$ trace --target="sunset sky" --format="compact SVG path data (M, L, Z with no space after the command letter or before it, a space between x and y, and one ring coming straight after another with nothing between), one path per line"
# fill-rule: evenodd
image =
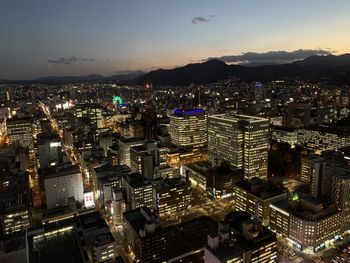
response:
M147 71L159 68L167 68L202 61L210 57L238 56L248 52L265 53L271 51L293 51L301 49L324 54L329 53L340 54L350 52L350 1L308 0L302 1L270 0L109 0L1 0L0 5L0 79L30 79L51 75L80 75L93 73L107 75L117 74L126 70L142 70Z

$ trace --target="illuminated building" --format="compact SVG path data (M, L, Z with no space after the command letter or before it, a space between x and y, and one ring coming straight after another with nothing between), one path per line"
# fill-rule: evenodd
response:
M190 183L185 180L184 178L180 177L181 178L176 178L164 180L155 183L154 189L155 193L155 210L159 217L162 218L180 212L187 210L191 203Z
M217 159L226 162L235 168L243 168L245 179L249 179L253 177L267 178L267 169L269 142L269 122L267 119L244 115L230 115L220 114L218 115L209 116L208 121L208 150L210 159Z
M117 141L118 148L119 162L120 165L126 165L130 167L131 166L130 161L130 148L134 146L141 145L144 143L145 139L146 138L140 137L136 137L138 138L122 138Z
M207 116L204 110L198 109L184 110L180 110L176 109L170 117L170 124L169 131L171 139L171 142L177 146L183 147L194 146L204 146L207 141Z
M102 109L100 105L96 103L81 103L76 105L75 110L75 117L77 118L78 124L81 124L87 121L87 125L88 124L95 128L102 128Z
M123 222L123 214L126 210L126 203L123 197L123 194L121 190L119 190L113 189L113 198L111 204L111 212L113 223L116 226L122 226Z
M167 243L165 230L162 228L157 226L154 217L151 212L149 208L145 207L141 207L130 211L128 211L123 214L124 222L124 230L127 243L130 248L134 254L135 260L139 260L143 263L157 263L164 262L166 258Z
M327 150L337 150L343 147L350 146L350 131L345 127L335 127L322 125L318 126L313 126L306 129L298 129L298 144L307 148L307 149L319 152Z
M275 141L282 143L288 143L291 147L293 149L298 142L298 131L292 128L281 126L273 126L271 130L271 138Z
M236 182L243 180L243 169L233 169L226 165L222 165L219 163L216 164L215 161L211 162L207 161L188 164L182 166L182 176L183 176L189 179L193 187L197 187L205 191L214 198L223 198L228 197L233 195L234 191L234 186Z
M307 253L312 253L324 248L329 245L331 241L336 239L341 234L342 222L342 213L337 207L333 206L324 207L322 203L306 197L301 197L297 194L293 194L290 198L278 201L270 205L270 228L278 234L285 237L296 248Z
M93 169L92 175L93 183L94 194L98 207L104 209L107 203L113 200L113 191L122 189L123 180L123 176L129 174L130 170L128 166L122 165L113 166L106 164L99 167Z
M182 148L181 149L177 148L172 148L174 149L169 149L169 150L166 154L166 160L167 164L175 170L180 169L181 166L187 164L199 162L208 160L208 153L206 149L204 148L190 148L186 149Z
M83 179L82 175L78 166L73 165L66 167L55 167L49 168L42 170L42 175L44 179L45 191L47 205L47 209L51 209L60 206L64 206L68 205L68 198L74 197L75 201L79 202L83 202L84 198Z
M277 243L276 236L269 230L261 225L261 222L251 218L250 214L246 212L234 212L225 216L225 220L218 223L218 229L217 233L208 233L208 244L205 249L204 258L204 263L251 263L255 262L268 263L272 263L277 262Z
M6 177L0 180L0 234L7 235L16 232L21 232L30 227L32 222L31 218L30 197L30 190L26 183L27 177L18 175L15 177Z
M33 131L32 120L29 118L19 118L15 117L6 121L7 133L9 137L10 144L18 143L21 146L25 148L28 146L29 150L33 150L34 145L33 144Z
M342 211L342 221L343 225L342 228L342 232L349 231L350 229L350 170L348 170L346 174L339 175L335 175L333 178L332 189L332 200L335 205Z
M315 157L313 156L308 156L303 156L301 157L300 174L300 181L306 184L311 185L311 184L313 180L314 165L314 161Z
M252 178L254 179L241 181L236 183L234 188L235 200L235 210L242 211L246 211L256 216L265 226L269 225L270 209L270 204L279 200L287 198L287 189L282 186L282 182L280 183L278 182L274 184L273 181L269 182L261 180L257 178Z
M37 139L38 141L38 154L39 168L46 168L52 166L58 165L58 164L62 163L62 148L60 139L58 135L52 134L39 134Z
M132 174L125 175L123 181L123 185L126 190L127 195L127 199L130 209L134 209L139 208L145 206L153 210L154 203L153 198L153 190L152 183L142 175L138 173L130 173Z
M172 177L172 169L165 162L161 163L161 154L155 141L149 141L142 144L144 145L134 146L130 148L130 163L131 171L140 173L150 180L153 180L157 178L165 178Z

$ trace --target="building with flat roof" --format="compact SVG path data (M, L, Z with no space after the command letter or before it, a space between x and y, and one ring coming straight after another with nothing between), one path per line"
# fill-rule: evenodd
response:
M122 165L126 165L130 167L131 166L130 159L130 148L134 146L141 145L144 143L145 139L144 137L136 137L132 138L121 138L117 140L118 150L119 164Z
M169 216L173 214L187 210L191 203L191 196L190 182L185 179L186 178L180 177L178 178L168 179L159 181L154 184L155 204L155 213L161 218Z
M171 142L177 146L181 147L202 146L206 145L207 141L207 115L204 110L200 109L192 109L186 110L176 109L170 116L170 126L169 131L171 139Z
M9 137L9 140L10 144L18 143L18 144L24 148L28 147L30 149L28 150L33 150L34 146L33 133L33 127L32 122L33 122L31 118L23 118L16 117L9 119L6 121L7 133Z
M128 211L123 214L124 222L124 228L126 240L129 247L132 251L134 255L135 260L139 260L143 263L157 263L164 262L166 258L167 243L165 230L157 225L154 216L148 207L143 207Z
M41 174L44 181L46 201L47 205L47 209L51 209L60 206L64 206L68 205L68 199L73 197L76 202L83 202L84 198L83 177L79 167L76 165L71 165L69 166L53 167L41 170Z
M258 178L252 178L254 179L241 181L236 183L234 189L235 197L236 195L235 209L239 211L246 211L254 215L261 221L264 226L269 226L270 217L270 204L279 200L287 198L287 189L282 186L282 182L277 182L261 180Z
M231 166L235 168L243 168L245 179L249 179L253 177L259 177L263 179L267 179L267 170L269 142L269 123L268 119L245 115L237 115L220 114L209 116L208 121L208 147L209 159L218 159L229 164Z
M297 194L293 194L289 199L280 200L274 203L270 204L270 228L278 235L285 237L296 248L307 253L314 253L326 247L340 235L342 234L342 214L340 209L333 205L326 207L320 202L308 197L302 197Z
M146 178L142 175L138 173L131 173L123 177L123 184L126 191L127 197L127 201L130 209L134 209L146 206L152 210L154 206L153 189L152 183Z

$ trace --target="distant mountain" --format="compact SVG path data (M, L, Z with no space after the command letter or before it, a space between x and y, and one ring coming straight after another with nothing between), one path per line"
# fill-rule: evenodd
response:
M314 82L326 81L335 84L350 84L350 54L336 56L312 56L300 61L287 64L277 65L262 65L256 66L232 65L228 65L221 61L214 59L203 63L191 64L185 66L167 70L160 69L155 71L150 72L137 78L136 83L141 84L149 82L155 85L173 85L202 84L209 83L230 77L237 77L246 81L265 81L287 79L296 79Z
M33 80L22 80L18 81L14 80L0 80L0 84L21 83L34 83L57 84L77 83L90 82L122 82L132 80L146 73L142 71L131 71L124 74L120 74L109 76L104 76L96 74L87 75L81 76L49 76L40 78Z

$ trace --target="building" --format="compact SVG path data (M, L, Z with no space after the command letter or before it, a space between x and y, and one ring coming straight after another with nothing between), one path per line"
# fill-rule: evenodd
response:
M129 247L132 251L134 255L135 260L138 260L143 263L157 263L166 261L167 242L166 237L166 233L164 229L156 225L156 221L149 208L145 207L141 207L130 211L128 211L123 214L124 224L124 230L127 243Z
M15 117L6 121L7 133L9 137L9 140L10 144L18 143L21 146L25 148L28 146L29 150L33 150L34 145L33 138L33 129L32 122L31 118L21 118Z
M208 151L210 159L218 159L229 164L231 166L235 168L243 168L245 179L249 179L253 177L258 177L262 179L267 179L267 169L269 142L269 121L263 118L244 115L230 115L220 114L211 116L208 119Z
M200 109L182 110L176 109L170 116L170 124L169 131L171 139L171 142L177 146L182 147L198 146L202 146L206 145L207 141L207 116L204 110Z
M77 119L78 125L85 124L86 124L94 128L103 128L102 125L102 109L99 104L95 103L81 103L76 105L75 110L75 116Z
M38 162L39 160L38 167L41 168L46 168L60 164L62 164L63 160L63 152L62 154L63 149L62 148L60 139L58 135L50 133L51 134L39 134L37 138L38 144L37 149L38 147Z
M130 163L131 171L134 172L140 173L144 176L151 181L158 178L165 178L172 177L173 172L170 166L163 162L162 161L164 154L159 150L156 141L149 141L142 144L144 145L134 146L130 148Z
M27 183L27 176L19 174L15 176L1 176L0 181L0 235L8 235L12 233L19 232L24 232L26 228L30 227L32 223L31 209L30 205L31 201L30 189Z
M332 241L336 240L341 233L342 229L342 213L337 207L333 205L326 207L322 203L308 197L301 197L297 194L293 194L289 199L280 200L270 205L270 227L276 234L287 238L288 242L296 248L306 253L314 253L328 246Z
M204 161L208 160L208 153L206 148L170 148L168 152L166 154L166 163L174 170L178 170L180 169L182 165Z
M128 175L130 171L129 167L125 165L112 166L108 164L106 164L99 167L93 169L92 175L93 183L94 197L97 204L99 208L105 209L107 203L113 200L113 192L122 190L123 184L123 176Z
M250 214L246 212L234 212L227 215L224 221L218 223L218 228L217 232L208 233L208 244L205 248L204 258L204 262L209 263L246 263L259 262L270 263L277 262L277 243L276 236L269 230L261 225L261 222L251 218Z
M241 181L236 183L234 189L234 193L236 197L235 206L235 210L248 212L255 216L261 221L263 225L268 226L270 219L270 204L279 200L287 198L287 189L282 186L282 182L265 181L257 178L252 178L254 179Z
M155 211L160 219L177 213L186 211L191 204L191 194L190 183L180 176L179 178L168 179L159 181L155 183L154 189L155 199Z
M134 146L142 145L144 143L145 139L146 138L140 137L136 137L134 138L122 138L117 141L118 148L119 162L120 165L126 165L130 167L131 166L130 161L130 148Z
M340 127L332 126L321 125L317 126L312 126L308 128L298 129L298 144L310 150L318 152L318 153L327 150L337 150L343 147L350 146L350 130L346 127Z
M280 143L287 143L293 148L297 145L298 141L298 134L297 130L289 127L281 126L273 126L271 129L271 136L272 140L273 140Z
M215 162L203 161L204 162L199 162L188 164L182 166L182 176L186 177L191 183L192 187L201 189L207 193L214 198L223 198L231 196L234 194L234 187L236 182L243 180L244 177L242 169L232 169L227 165L220 164Z
M60 206L64 206L68 205L68 199L73 197L76 202L83 202L84 198L83 179L82 174L78 166L72 165L65 167L55 167L42 170L42 174L41 174L44 179L46 201L47 205L47 209L51 209Z
M342 230L343 232L348 231L350 231L350 170L347 171L349 172L342 174L333 176L332 189L332 201L342 212L342 221L343 225Z
M130 209L134 209L139 208L145 206L149 208L149 209L153 209L154 206L153 191L152 183L142 175L138 173L131 173L123 177L123 185L126 190L128 204Z
M310 103L290 102L289 104L288 102L287 113L286 121L285 125L289 127L301 128L302 127L308 127L311 123L311 105Z

